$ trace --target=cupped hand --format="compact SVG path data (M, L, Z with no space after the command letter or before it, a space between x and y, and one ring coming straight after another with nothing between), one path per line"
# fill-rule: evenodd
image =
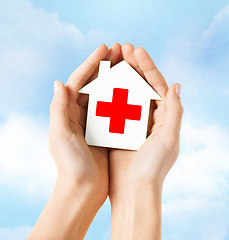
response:
M180 84L174 84L168 89L165 79L156 67L153 61L145 50L141 47L134 49L133 45L128 43L123 45L122 46L122 51L123 59L131 65L149 84L163 99L160 101L152 101L149 112L148 135L146 140L138 151L133 151L117 149L111 149L109 155L109 161L110 183L109 195L111 200L134 189L141 189L146 187L151 189L156 188L161 189L165 178L168 172L175 162L178 156L179 150L180 129L183 111L180 99Z
M108 192L109 179L108 174L108 148L92 147L87 145L84 138L88 96L78 93L79 89L84 85L97 77L99 62L105 59L111 61L113 65L117 62L120 55L120 44L114 44L109 51L107 46L103 44L99 47L87 58L85 62L76 69L70 76L66 85L58 81L54 84L54 96L50 108L50 121L49 144L51 153L55 161L57 168L58 178L65 179L63 180L80 186L87 184L93 187L98 196L97 200L102 202L106 199Z

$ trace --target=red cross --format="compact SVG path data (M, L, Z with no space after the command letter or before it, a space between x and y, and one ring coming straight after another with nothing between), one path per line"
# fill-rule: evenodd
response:
M127 104L128 94L128 89L115 88L114 87L113 92L112 102L107 102L99 101L97 102L96 111L96 116L105 117L110 117L110 119L109 132L114 133L118 133L122 134L124 133L125 125L125 121L126 119L139 121L141 118L141 114L142 106L138 105Z

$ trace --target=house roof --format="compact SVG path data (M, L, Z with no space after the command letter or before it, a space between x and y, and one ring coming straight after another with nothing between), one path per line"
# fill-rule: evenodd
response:
M96 79L89 83L79 90L80 93L92 94L93 93L100 94L108 88L115 88L113 87L132 89L136 95L140 95L145 98L158 100L162 100L161 98L149 84L130 66L127 62L123 60L123 61L110 68L110 61L101 61L100 64L98 77Z

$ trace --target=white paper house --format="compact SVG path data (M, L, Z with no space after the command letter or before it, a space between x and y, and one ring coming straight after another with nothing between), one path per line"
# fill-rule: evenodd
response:
M161 98L152 88L127 62L123 61L110 68L110 61L101 61L100 64L98 77L78 91L81 93L89 94L88 110L85 137L85 139L88 145L134 150L137 150L143 143L146 139L150 103L150 99L161 100Z

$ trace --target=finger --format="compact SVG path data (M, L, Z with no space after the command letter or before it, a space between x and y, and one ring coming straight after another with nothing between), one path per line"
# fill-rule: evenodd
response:
M111 66L113 66L119 62L123 60L122 52L121 49L121 45L118 43L114 43L111 47L108 54L106 58L106 60L111 61Z
M140 69L138 64L135 59L134 54L134 47L133 45L129 43L126 43L122 45L122 52L124 60L131 66L143 77L144 75L141 69Z
M180 96L181 86L180 84L174 84L169 88L165 101L165 117L164 124L163 128L164 128L166 133L168 136L172 136L179 137L180 134L181 124L183 113L183 108L181 102Z
M68 112L67 108L68 104L68 96L67 91L63 83L59 81L56 81L54 84L54 94L50 107L50 132L55 133L60 133L64 132L69 129L68 120L69 122L68 116Z
M164 78L157 68L153 61L149 55L142 47L139 47L134 50L134 56L138 65L143 72L145 77L148 82L162 98L165 98L168 88L167 84Z
M114 43L111 47L106 57L107 62L108 61L111 61L111 66L113 66L122 60L123 58L122 56L121 45L117 43ZM88 95L82 94L80 94L77 99L77 103L82 106L82 107L87 108L88 100ZM92 74L91 79L95 79L98 75L98 71L96 71Z
M111 48L110 48L106 57L105 60L110 61L111 61L111 67L113 66L122 60L122 58L121 45L117 43L114 43ZM98 71L94 71L90 78L88 82L89 82L95 79L98 75Z
M100 61L104 59L108 53L108 49L106 45L104 44L103 44L97 48L78 68L71 74L66 85L68 91L69 97L69 99L75 101L77 98L79 89L81 88L93 73L98 66Z

